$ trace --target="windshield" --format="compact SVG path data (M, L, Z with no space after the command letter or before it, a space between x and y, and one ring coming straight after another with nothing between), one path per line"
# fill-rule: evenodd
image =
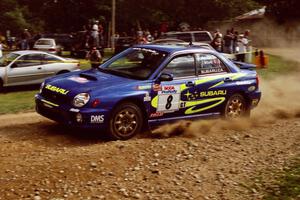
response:
M53 40L38 40L36 43L36 45L53 45Z
M4 56L0 58L0 67L3 67L8 65L9 64L19 56L21 55L14 53L10 53L6 55L4 55Z
M117 59L111 62L106 63L101 66L100 70L102 69L110 73L135 79L141 79L143 80L148 78L156 69L162 62L163 61L167 54L164 52L162 52L150 49L142 48L132 48Z

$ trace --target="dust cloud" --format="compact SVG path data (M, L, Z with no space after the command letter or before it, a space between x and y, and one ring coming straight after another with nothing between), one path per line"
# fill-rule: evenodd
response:
M180 135L187 137L195 137L215 131L226 130L245 130L274 123L278 120L300 117L300 78L299 80L300 72L292 75L279 76L271 80L260 80L260 88L262 92L262 97L258 107L251 111L251 118L246 118L231 120L224 120L220 119L216 120L182 121L172 124L168 124L160 127L152 131L153 136L162 138Z

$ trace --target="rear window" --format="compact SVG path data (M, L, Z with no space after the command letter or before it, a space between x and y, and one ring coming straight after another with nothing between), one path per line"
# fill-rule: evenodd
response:
M36 43L36 45L53 45L53 40L38 40Z
M169 38L174 38L182 40L186 42L190 42L192 40L191 35L190 33L178 33L174 34L168 34L166 35L168 39Z
M196 42L207 41L211 41L211 38L208 33L204 32L202 33L194 33L195 40Z

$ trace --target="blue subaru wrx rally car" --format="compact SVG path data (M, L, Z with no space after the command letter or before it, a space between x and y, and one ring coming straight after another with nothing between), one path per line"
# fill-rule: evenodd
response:
M47 79L41 86L40 92L36 96L36 111L46 117L56 121L78 127L99 129L106 132L114 139L129 139L142 130L143 127L147 127L164 122L170 122L181 119L189 119L208 116L221 115L227 118L234 118L251 114L250 110L258 104L261 96L258 79L256 71L249 69L240 69L232 62L217 52L201 48L177 46L139 45L128 49L108 60L97 68L83 71L72 72Z

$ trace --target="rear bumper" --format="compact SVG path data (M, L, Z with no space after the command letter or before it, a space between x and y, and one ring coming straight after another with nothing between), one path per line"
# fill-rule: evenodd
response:
M48 101L42 97L38 93L35 97L36 108L36 112L43 116L52 120L72 127L89 128L94 128L106 130L107 128L109 116L108 110L102 109L97 109L81 108L83 109L74 108L69 105L59 105Z

